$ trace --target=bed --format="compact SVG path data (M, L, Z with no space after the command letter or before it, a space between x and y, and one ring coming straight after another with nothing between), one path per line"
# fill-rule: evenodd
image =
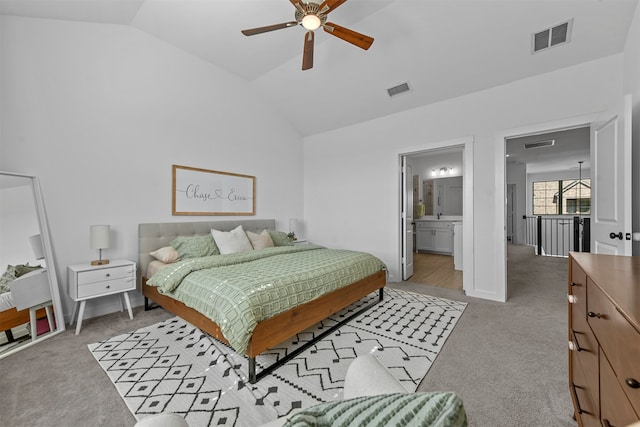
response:
M270 317L259 321L252 330L246 346L238 350L225 335L225 323L222 327L206 315L183 302L173 298L171 293L161 292L158 287L149 285L146 272L154 259L149 253L168 245L179 236L200 236L209 234L211 229L231 231L241 224L244 230L259 233L264 230L275 230L275 220L242 220L230 221L139 224L139 271L141 275L141 289L145 299L145 308L150 308L149 300L192 324L217 339L232 346L248 357L248 381L253 383L299 353L299 351L290 354L285 358L257 373L255 359L258 355L368 295L377 291L379 297L376 303L382 300L384 287L386 283L386 269L381 261L379 267L374 271L314 298L308 301L302 301L297 305ZM294 253L319 253L326 254L330 251L325 248L315 248L311 246L304 248L266 248L264 252L286 252L286 256L279 253L275 256L296 257ZM348 318L354 317L370 307L369 304ZM273 256L270 261L287 262ZM213 258L218 262L221 257L205 257ZM205 263L205 258L195 263ZM334 329L322 334L319 339ZM192 273L185 277L198 275ZM167 277L172 275L165 271ZM153 282L158 278L154 276ZM261 260L263 264L267 261Z
M52 312L49 304L43 304L51 299L46 270L43 269L34 271L23 275L9 282L7 286L0 287L4 291L0 293L0 332L4 332L8 342L13 342L14 338L11 329L24 324L31 323L31 333L32 341L36 336L36 327L35 320L46 317L51 324ZM36 309L31 307L40 307Z

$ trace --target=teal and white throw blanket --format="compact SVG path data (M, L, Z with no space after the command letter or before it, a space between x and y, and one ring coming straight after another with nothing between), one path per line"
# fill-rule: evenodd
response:
M254 329L259 322L364 278L387 268L382 261L371 254L345 250L328 249L320 246L308 244L295 246L282 246L230 254L188 259L166 266L147 281L148 285L158 287L160 292L180 301L208 317L218 325L231 346L239 353L245 353Z
M347 400L332 401L303 410L288 418L283 427L388 427L392 426L399 427L407 426L416 427L466 427L468 423L462 400L454 392L432 392L430 393L409 393L359 397Z

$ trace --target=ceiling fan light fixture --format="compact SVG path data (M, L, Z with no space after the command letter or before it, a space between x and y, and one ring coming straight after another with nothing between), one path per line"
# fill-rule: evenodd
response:
M306 14L302 19L302 26L306 29L311 31L315 30L321 26L321 20L317 15L313 14Z

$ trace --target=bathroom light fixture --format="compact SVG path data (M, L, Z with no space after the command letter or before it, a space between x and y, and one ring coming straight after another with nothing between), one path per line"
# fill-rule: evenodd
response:
M99 249L99 259L97 260L91 261L91 265L104 265L109 264L109 259L102 259L102 249L108 249L110 244L110 225L90 225L90 244L92 249Z
M432 169L431 175L433 176L440 175L440 176L449 175L453 172L453 168L446 167L442 167L438 169Z

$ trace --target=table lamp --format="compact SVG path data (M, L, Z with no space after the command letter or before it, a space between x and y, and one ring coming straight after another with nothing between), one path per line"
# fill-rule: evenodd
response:
M99 259L97 260L91 261L91 265L102 265L109 264L109 259L102 259L102 249L109 249L110 239L110 225L90 225L90 244L92 249L99 249Z
M36 234L29 237L29 241L34 255L36 260L40 260L45 258L42 241L41 236L40 234Z

